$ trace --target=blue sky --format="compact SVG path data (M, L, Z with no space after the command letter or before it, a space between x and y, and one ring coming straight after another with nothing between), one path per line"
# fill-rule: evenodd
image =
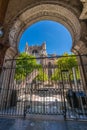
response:
M57 53L55 54L60 55L61 55L65 53L65 52L69 53L71 52L72 42L71 34L69 32L64 26L59 23L53 21L43 20L45 21L40 21L32 25L25 30L20 39L19 46L19 50L20 52L24 52L26 43L27 41L29 46L36 45L40 45L44 42L46 42L47 52L49 54Z

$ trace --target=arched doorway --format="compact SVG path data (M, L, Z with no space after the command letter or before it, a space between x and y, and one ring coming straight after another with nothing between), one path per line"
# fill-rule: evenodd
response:
M81 31L81 27L80 23L78 19L72 11L60 5L48 4L40 4L42 5L38 5L30 9L25 10L22 14L19 15L14 23L11 28L9 34L9 39L10 47L12 47L14 51L12 52L14 56L15 54L16 56L16 53L18 49L18 45L20 37L25 29L29 26L38 21L43 20L53 20L57 22L59 22L65 26L66 26L66 27L70 32L72 36L73 41L72 50L76 50L74 51L77 52L79 51L79 48L77 48L77 51L74 47L78 46L77 42L78 43L82 42L80 41ZM19 109L20 107L24 107L23 108L21 113L23 114L24 113L25 115L24 106L25 108L25 103L23 100L22 104L19 103L17 107ZM11 83L13 82L11 79ZM12 55L11 53L9 54ZM12 59L14 58L13 56ZM9 73L8 76L9 78Z

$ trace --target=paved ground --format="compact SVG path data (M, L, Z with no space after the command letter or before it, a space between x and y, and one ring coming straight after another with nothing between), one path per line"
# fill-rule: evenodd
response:
M38 120L32 119L32 120L16 118L15 119L11 118L13 119L9 118L0 118L0 130L87 130L87 122L83 122L69 121L65 121L61 120L59 121L55 121L49 120L51 121L42 120Z

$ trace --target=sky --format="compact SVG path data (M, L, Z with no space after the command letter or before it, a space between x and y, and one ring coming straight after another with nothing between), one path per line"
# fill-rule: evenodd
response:
M26 43L27 42L29 46L37 45L41 45L44 41L46 43L47 53L50 54L54 54L61 55L65 53L66 52L70 54L71 52L72 42L72 38L70 32L61 24L53 21L43 20L45 21L40 21L32 25L25 30L20 39L19 46L19 50L20 52L24 52Z

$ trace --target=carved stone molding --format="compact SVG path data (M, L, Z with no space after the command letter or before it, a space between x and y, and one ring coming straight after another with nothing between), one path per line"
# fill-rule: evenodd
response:
M83 5L83 9L81 14L80 17L81 20L87 19L87 0L79 0L81 1Z
M86 42L84 42L80 40L72 47L72 51L73 53L78 55L79 54L87 54L87 47L85 43Z
M42 20L47 20L45 19L51 20L55 20L53 21L59 22L65 26L70 32L72 36L73 43L77 42L80 38L81 28L79 21L75 15L69 10L68 9L58 5L46 4L41 4L43 5L39 5L34 7L30 9L28 9L18 17L16 21L10 30L9 37L10 45L13 47L17 47L18 45L18 40L19 40L21 35L26 28L36 22Z

